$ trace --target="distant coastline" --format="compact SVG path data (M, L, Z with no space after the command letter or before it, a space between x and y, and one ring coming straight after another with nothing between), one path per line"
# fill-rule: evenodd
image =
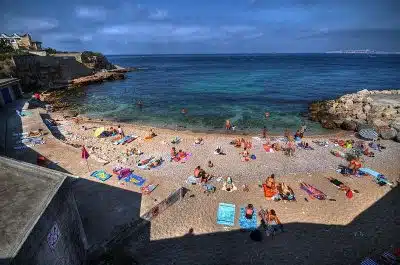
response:
M347 50L329 51L325 53L328 54L370 54L387 55L391 55L400 54L400 52L392 52L378 51L366 49L367 50Z

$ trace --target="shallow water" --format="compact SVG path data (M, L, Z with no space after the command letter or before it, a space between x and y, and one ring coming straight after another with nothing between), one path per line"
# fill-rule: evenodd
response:
M303 119L310 101L332 98L363 89L375 89L398 88L400 84L400 56L392 55L371 56L365 55L308 54L294 54L288 55L272 54L270 55L181 55L147 56L108 56L109 60L116 65L142 67L140 71L128 73L126 80L109 82L88 86L84 97L69 99L75 102L78 111L92 117L118 120L128 122L135 122L172 128L183 127L194 130L221 130L226 119L230 119L239 131L259 131L264 125L272 132L282 132L285 128L296 129L305 121L313 134L317 134L327 132L317 124ZM141 111L135 104L138 99L145 105ZM181 108L187 108L188 114L183 116L180 112ZM270 119L265 119L264 112L271 112Z

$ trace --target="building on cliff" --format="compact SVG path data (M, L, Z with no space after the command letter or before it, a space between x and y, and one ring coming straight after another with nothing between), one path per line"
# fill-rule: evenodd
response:
M0 39L3 40L7 41L15 50L22 49L37 51L41 50L41 42L37 41L33 41L30 35L31 34L18 35L20 34L13 33L12 35L8 35L4 33L0 34Z

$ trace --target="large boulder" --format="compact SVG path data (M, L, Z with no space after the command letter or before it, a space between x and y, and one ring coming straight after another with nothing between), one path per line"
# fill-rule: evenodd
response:
M371 123L375 129L384 128L384 127L388 127L389 124L381 119L376 118L372 120Z
M323 128L330 129L335 129L337 127L334 121L332 120L321 120L321 124Z
M349 131L355 131L357 127L357 123L352 120L344 120L340 127L341 129Z
M396 138L397 134L397 131L395 129L388 127L386 128L380 128L379 131L381 138L386 140L390 140Z
M400 142L400 132L398 132L395 139L397 142Z
M389 119L395 117L397 114L397 110L389 106L384 110L383 110L381 115L382 115L383 118Z
M367 113L371 110L371 105L370 104L366 104L365 106L364 104L363 110L366 114Z
M391 129L392 128L393 128L399 132L400 132L400 120L398 119L394 121L390 124Z

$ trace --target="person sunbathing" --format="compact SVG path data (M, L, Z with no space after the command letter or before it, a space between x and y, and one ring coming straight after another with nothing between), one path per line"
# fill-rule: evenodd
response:
M150 139L155 137L156 136L158 135L152 130L154 129L150 129L149 134L144 138Z
M264 194L267 199L273 199L273 197L277 195L278 191L277 190L275 179L275 175L273 173L272 175L268 177L263 185L264 189Z
M281 147L279 143L274 143L273 145L272 143L272 148L276 151L280 151L281 149Z
M339 190L345 191L346 193L346 197L350 199L351 198L353 197L353 191L346 185L342 182L332 177L328 177L327 179L333 184L339 188ZM360 193L356 190L354 190L355 193Z
M178 157L181 159L186 157L186 153L181 150L179 150L177 156Z
M195 141L195 144L203 144L203 139L199 137L199 139L198 137Z
M223 152L221 147L219 146L217 146L216 151L215 149L214 154L221 155L225 155L225 153Z
M248 219L252 219L253 217L254 212L254 208L252 204L248 204L246 208L245 209L245 218Z
M245 147L243 152L239 153L245 158L247 158L249 155L249 153L246 147Z
M368 150L370 149L367 147L366 146L363 150L363 154L366 156L370 157L374 157L374 152Z
M170 152L171 160L172 161L177 155L176 148L174 147L172 147Z
M140 161L138 165L140 166L148 164L154 157L150 157L150 158Z
M148 169L154 168L158 166L162 163L162 159L161 157L159 158L155 160L154 160L148 164Z
M199 178L200 177L201 167L199 166L197 166L194 171L194 176L195 178Z
M354 176L358 170L362 167L362 165L359 159L359 157L358 159L357 157L350 161L350 162L348 167L351 171Z

